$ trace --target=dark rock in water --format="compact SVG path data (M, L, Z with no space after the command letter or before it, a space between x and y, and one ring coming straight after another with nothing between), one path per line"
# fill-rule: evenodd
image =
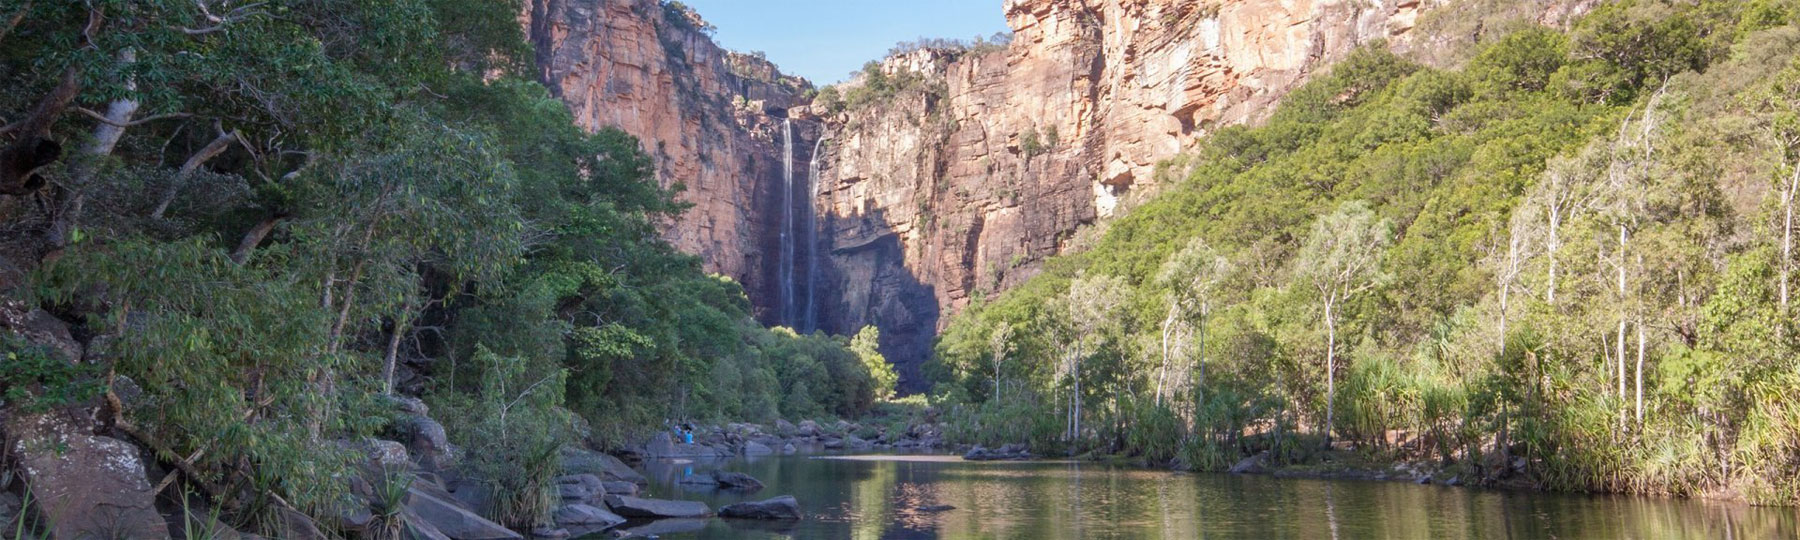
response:
M826 439L822 445L823 448L833 450L843 449L845 446L845 442L841 439L832 438L833 439Z
M749 475L741 472L711 471L707 472L689 475L680 480L680 484L694 485L746 491L757 491L764 487L763 483Z
M709 514L710 510L704 503L692 501L680 501L651 499L626 496L610 496L606 496L606 502L612 511L626 518L692 518L703 517Z
M848 435L844 441L846 447L853 450L866 450L872 447L872 443L854 435Z
M919 512L934 513L939 513L954 510L957 508L950 505L932 505L930 506L924 506L917 509Z
M796 499L792 496L783 496L761 501L739 503L726 506L720 509L719 516L727 518L772 520L794 520L801 519L802 515Z
M1244 459L1233 465L1228 471L1231 474L1260 474L1266 472L1266 451Z
M773 454L774 450L767 445L756 441L750 441L744 444L743 454L747 456L765 456Z
M963 459L969 461L1023 460L1032 458L1029 452L1023 445L1009 444L997 449L990 450L981 446L976 446L964 454Z
M569 538L574 535L571 531L567 529L548 526L540 526L532 529L531 533L531 537L535 539L558 540Z
M48 521L51 538L123 537L136 538L169 538L167 524L156 508L138 448L121 440L93 435L92 422L76 411L51 411L5 418L4 431L10 438L8 447L30 499Z
M444 500L441 496L415 486L409 489L407 509L448 537L459 540L521 540L521 535L486 519L474 512L457 504L452 500Z
M797 453L798 451L797 447L791 442L785 444L782 448L782 453L785 455L789 455Z
M1416 484L1423 485L1429 484L1431 480L1429 476L1419 476L1415 481Z
M705 529L710 521L706 519L689 518L685 519L663 519L640 525L619 530L617 534L622 537L655 537L665 535L699 532Z
M765 485L755 478L747 474L739 472L714 472L713 475L719 486L728 489L751 491L761 490Z
M573 504L558 508L552 515L554 521L557 526L565 529L573 535L579 536L601 531L624 524L625 518L607 510L590 505L580 504Z

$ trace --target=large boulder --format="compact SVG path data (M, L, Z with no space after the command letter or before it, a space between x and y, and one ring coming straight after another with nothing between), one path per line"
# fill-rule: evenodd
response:
M606 499L607 506L615 513L628 518L695 518L708 516L710 508L702 502L651 499L626 496L614 496L608 495Z
M747 441L744 446L742 453L746 456L765 456L773 454L774 450L767 445L757 441Z
M794 520L801 519L802 515L796 499L792 496L782 496L761 501L739 503L726 506L720 509L719 516L726 518L775 520Z
M564 504L577 504L584 505L603 504L603 497L607 493L604 482L595 475L591 474L579 474L559 477L557 481L557 487L560 498Z
M1267 465L1266 460L1267 452L1242 459L1227 471L1231 474L1259 474L1267 472Z
M45 346L60 353L64 360L71 362L81 361L84 357L83 345L72 337L68 324L45 310L32 308L23 302L12 300L0 301L0 329L10 330L14 334L30 343Z
M797 426L796 431L799 435L814 437L821 435L822 431L817 422L810 420L804 420Z
M78 412L58 410L39 414L8 415L4 430L11 438L11 450L30 499L48 521L50 538L71 539L96 537L169 538L167 524L155 507L153 493L137 448L123 441L108 437L91 435L91 428Z
M572 504L560 507L552 515L554 521L557 526L568 530L571 535L580 536L602 531L625 523L626 519L610 511L590 505L582 504Z
M443 499L441 493L434 493L415 484L409 491L407 510L446 536L456 540L522 540L521 535L487 519L451 500Z
M441 471L451 469L456 465L457 449L449 443L446 431L442 424L423 414L414 414L401 420L400 427L405 436L406 446L416 458L419 468L429 471Z
M642 485L648 485L648 479L617 458L607 454L575 448L564 448L562 455L562 468L565 474L594 474L606 481L622 481Z

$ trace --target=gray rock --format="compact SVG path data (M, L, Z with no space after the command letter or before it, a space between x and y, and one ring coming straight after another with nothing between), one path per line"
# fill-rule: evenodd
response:
M560 498L564 504L581 504L585 505L602 504L603 497L607 492L601 479L592 474L565 475L558 478L558 489Z
M72 337L68 324L45 310L30 308L24 302L12 301L0 302L0 329L8 329L32 344L46 346L59 352L63 359L72 363L81 361L84 357L83 345Z
M747 474L739 472L713 471L689 475L680 480L681 484L695 485L745 491L756 491L761 489L765 486L757 479Z
M531 529L531 537L535 539L558 540L569 538L575 535L569 529L547 526L539 526Z
M784 435L791 434L797 431L798 429L795 425L783 419L778 419L775 425L777 433L779 433Z
M744 444L743 454L747 456L765 456L773 454L774 450L767 445L756 441L750 441Z
M796 499L792 496L782 496L761 501L739 503L726 506L720 509L719 516L726 518L775 520L801 520L802 514Z
M420 468L429 471L441 471L455 468L457 453L455 447L449 443L444 425L429 417L422 415L414 415L406 418L402 423L407 442L407 448L417 457Z
M93 435L88 421L75 412L53 411L6 418L5 431L11 438L11 448L18 470L31 499L48 520L52 538L116 537L145 538L169 538L167 524L156 508L138 448L117 439Z
M415 513L407 509L403 509L400 514L402 523L401 528L401 539L406 540L451 540L447 535Z
M603 489L602 494L613 494L634 496L638 494L639 490L639 486L635 483L620 481L603 481Z
M624 481L640 485L648 485L648 479L617 458L607 454L574 448L565 448L562 455L562 468L566 474L580 474L585 473L594 474L607 481Z
M784 455L791 455L797 453L798 451L797 447L792 443L785 443L781 450Z
M585 504L573 504L558 508L552 515L554 521L557 526L566 529L573 535L586 535L612 528L625 523L626 519L608 510Z
M799 434L805 436L817 436L821 434L821 428L815 421L809 420L804 420L797 426L796 431Z
M1266 453L1259 453L1259 454L1246 458L1233 465L1228 471L1231 474L1261 474L1267 472L1266 457Z
M680 501L651 499L626 496L618 496L608 495L606 499L607 506L615 513L628 518L692 518L703 517L709 514L710 510L704 503L692 501Z
M421 489L416 486L409 489L407 509L448 537L458 540L521 540L523 536L485 518L472 511L457 504L452 500L446 500L437 495Z
M846 447L853 450L866 450L872 447L872 443L854 435L848 435L844 441Z

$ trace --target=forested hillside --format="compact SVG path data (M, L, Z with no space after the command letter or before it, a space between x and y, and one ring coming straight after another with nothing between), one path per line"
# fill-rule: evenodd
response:
M613 448L668 421L857 416L894 383L871 346L762 328L751 319L742 288L661 241L655 229L684 210L657 182L637 140L615 130L584 133L536 81L513 1L447 0L352 1L6 0L0 11L0 227L0 290L6 329L0 376L9 440L24 449L33 417L94 412L101 425L81 432L108 435L151 449L170 474L158 493L192 491L234 523L279 523L294 511L324 519L371 497L341 479L364 458L350 442L407 429L401 412L422 413L403 396L420 396L446 428L462 477L486 484L498 502L490 517L524 531L543 521L554 499L557 450L566 445Z
M1030 440L1033 450L1122 454L1204 470L1225 470L1251 455L1269 467L1351 461L1428 463L1463 481L1559 489L1710 495L1789 504L1800 500L1800 343L1792 299L1794 194L1800 179L1800 7L1791 1L1624 1L1602 3L1565 32L1519 22L1448 70L1425 67L1376 47L1366 48L1288 97L1264 126L1223 128L1167 168L1186 179L1117 219L1075 236L1076 253L1051 260L1044 274L957 317L937 343L938 398L955 406L966 440L994 443Z

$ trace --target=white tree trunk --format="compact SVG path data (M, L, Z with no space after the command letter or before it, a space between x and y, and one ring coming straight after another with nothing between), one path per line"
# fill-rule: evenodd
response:
M1161 335L1161 365L1158 373L1155 400L1156 406L1161 406L1164 394L1170 354L1170 338L1178 311L1177 305L1173 300L1162 324Z
M1640 321L1637 327L1638 350L1637 350L1635 383L1636 421L1641 426L1643 422L1644 405L1643 400L1643 378L1647 344L1643 323Z
M1782 259L1780 266L1780 280L1779 291L1780 305L1783 314L1787 314L1789 305L1792 258L1793 204L1797 189L1800 185L1800 164L1797 165L1781 194L1784 218L1783 227Z
M1331 440L1334 426L1335 398L1335 321L1333 311L1333 301L1328 300L1325 305L1325 318L1328 334L1327 361L1327 377L1328 381L1327 398L1327 416L1324 436L1328 446Z

